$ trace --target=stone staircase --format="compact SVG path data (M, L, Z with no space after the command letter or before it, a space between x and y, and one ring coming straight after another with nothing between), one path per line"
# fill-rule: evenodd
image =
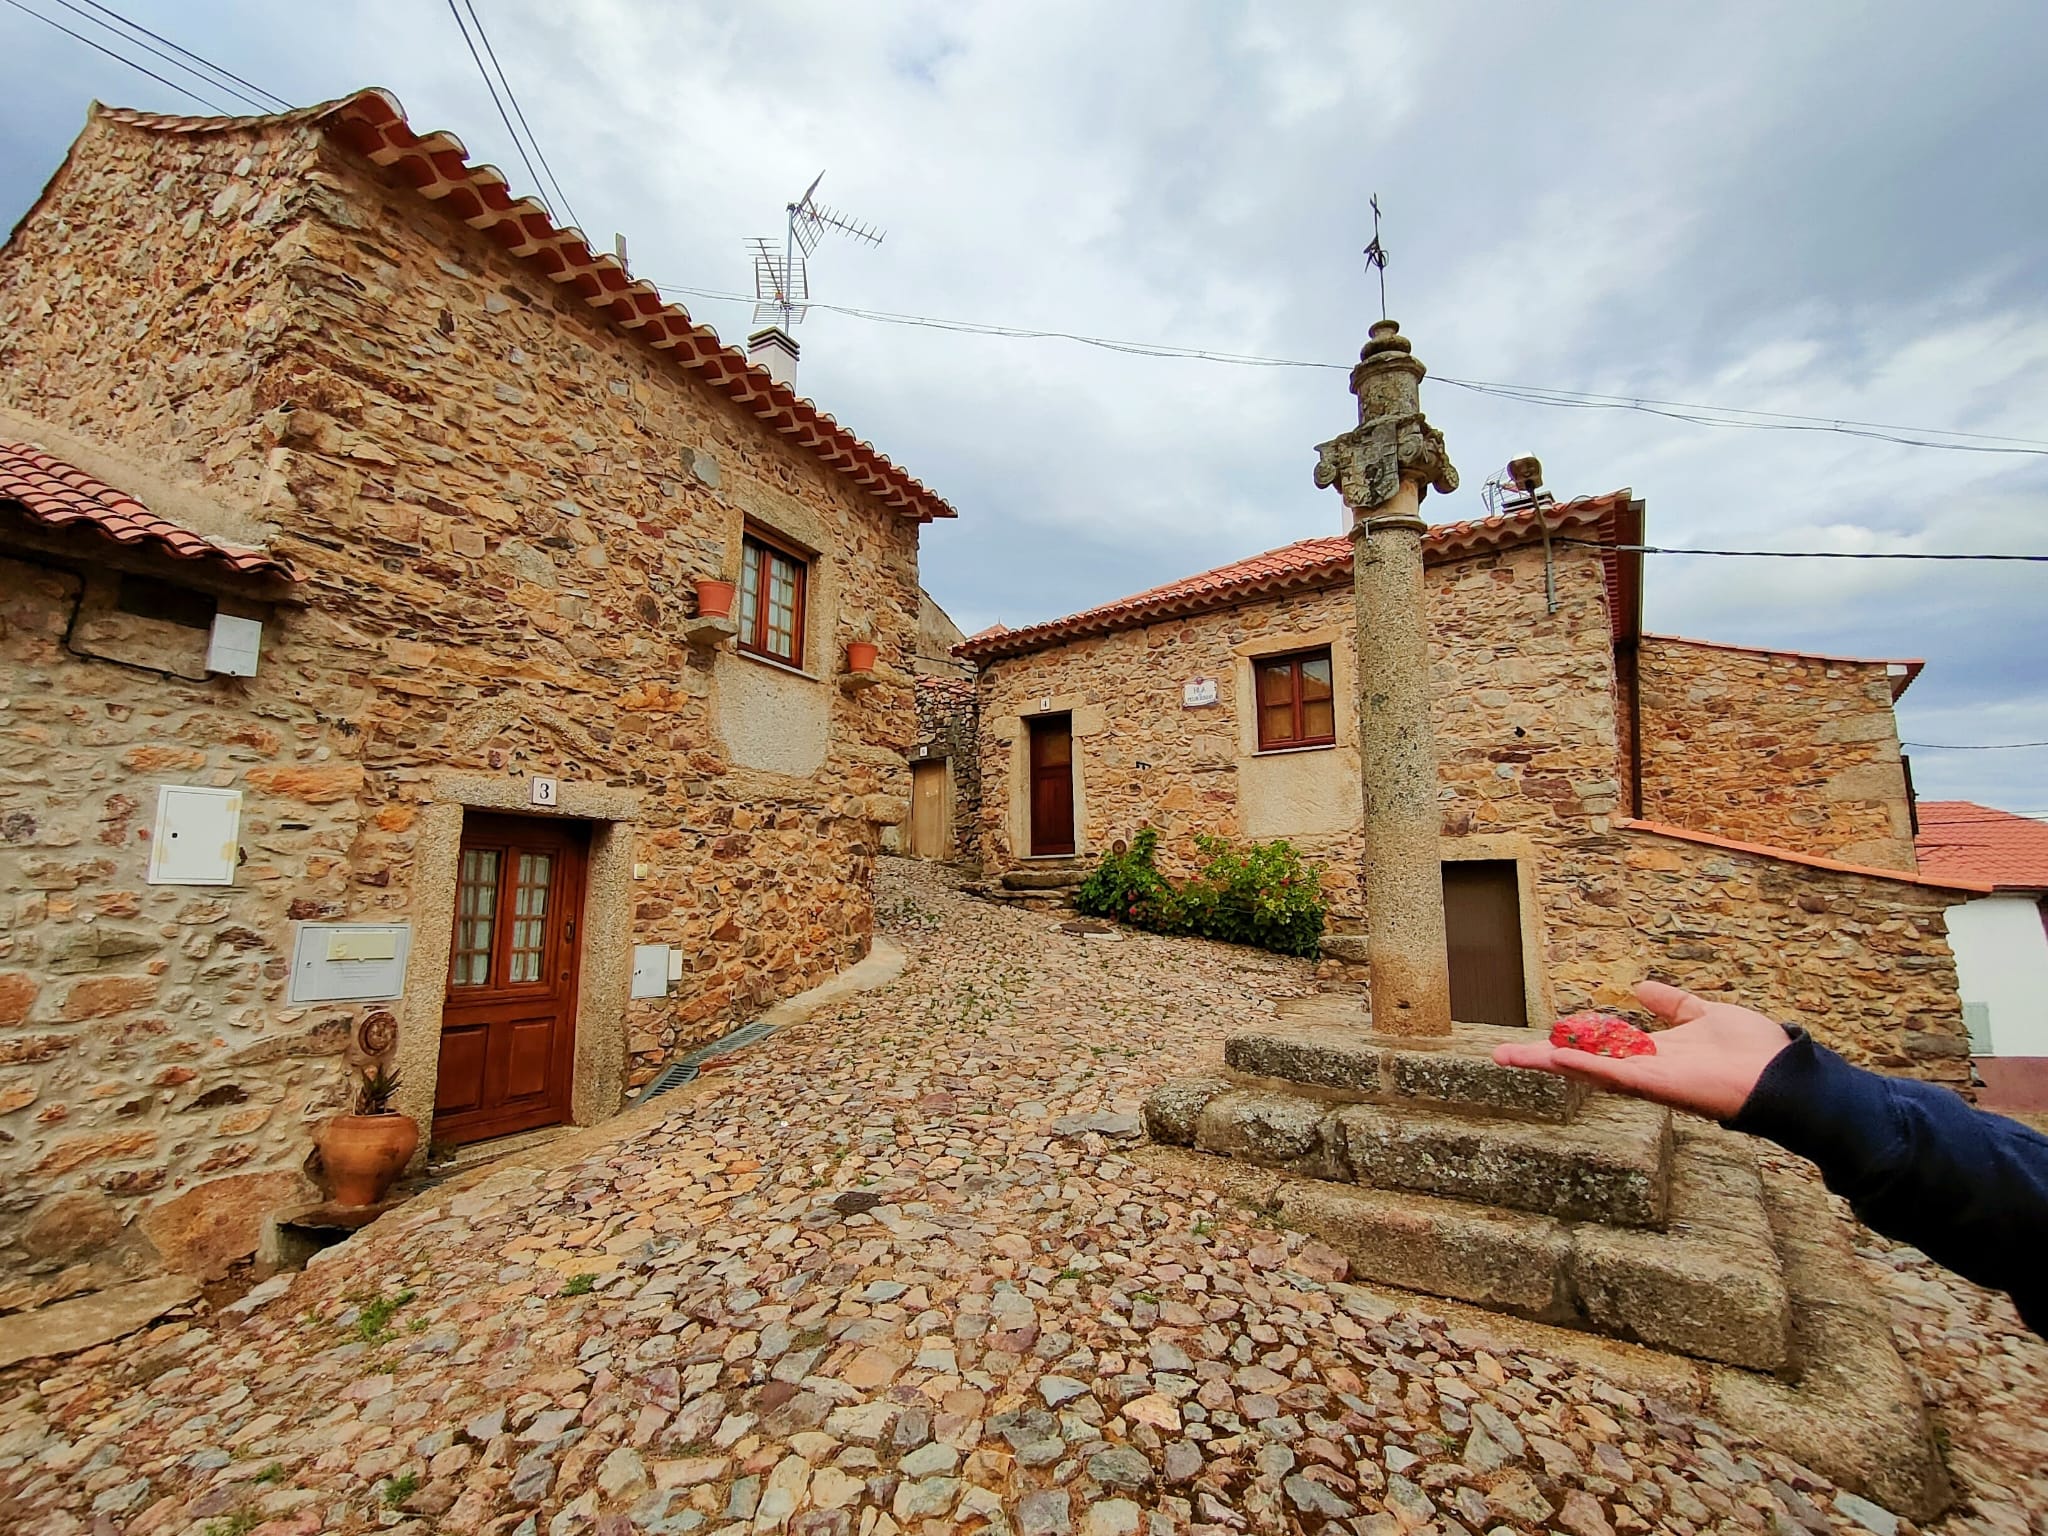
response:
M1790 1303L1757 1169L1746 1142L1709 1124L1544 1074L1499 1067L1491 1047L1524 1031L1463 1025L1440 1044L1371 1035L1356 997L1323 995L1283 1002L1278 1025L1229 1038L1223 1072L1164 1083L1145 1104L1146 1131L1155 1142L1277 1172L1276 1215L1344 1253L1358 1276L1754 1370L1779 1373L1792 1365Z
M1062 859L1034 859L1030 863L1006 871L995 881L967 888L986 899L1042 910L1062 909L1070 905L1074 891L1094 868L1094 859L1076 856Z

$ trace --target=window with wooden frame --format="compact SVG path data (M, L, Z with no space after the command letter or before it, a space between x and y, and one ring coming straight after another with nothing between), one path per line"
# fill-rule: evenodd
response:
M744 558L739 598L739 643L742 650L801 669L804 659L806 604L809 562L806 556L750 530L744 538Z
M1325 647L1286 655L1256 658L1253 663L1255 683L1259 750L1266 751L1335 744L1335 711L1331 651Z

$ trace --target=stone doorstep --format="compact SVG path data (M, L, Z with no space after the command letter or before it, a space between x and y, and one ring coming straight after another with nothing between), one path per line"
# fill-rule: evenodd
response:
M1164 1144L1190 1147L1316 1179L1476 1202L1572 1220L1596 1220L1619 1226L1662 1227L1668 1215L1671 1114L1660 1107L1604 1094L1592 1095L1574 1121L1554 1124L1469 1115L1416 1102L1334 1104L1305 1090L1244 1088L1224 1077L1208 1076L1168 1081L1146 1098L1146 1133Z
M1063 891L1082 883L1089 871L1087 867L1073 864L1027 867L1009 870L1001 875L999 883L1003 889L1011 891Z
M1686 1355L1677 1346L1630 1342L1527 1314L1521 1303L1557 1302L1557 1291L1528 1283L1523 1269L1558 1252L1554 1241L1587 1230L1517 1212L1317 1183L1184 1149L1153 1145L1126 1154L1162 1176L1202 1184L1319 1237L1347 1254L1359 1282L1427 1292L1447 1321L1489 1337L1487 1348L1538 1353L1573 1363L1637 1391L1649 1391L1782 1451L1844 1488L1926 1525L1952 1504L1953 1492L1916 1385L1896 1349L1882 1302L1860 1274L1846 1235L1819 1184L1783 1178L1757 1182L1788 1321L1790 1369L1782 1375ZM1692 1174L1710 1185L1725 1183L1726 1149L1680 1137L1680 1188ZM1755 1215L1722 1204L1715 1213L1738 1232L1752 1227ZM1404 1259L1411 1265L1406 1279L1384 1279L1371 1271ZM1355 1250L1349 1238L1361 1231L1380 1240L1374 1250ZM1666 1306L1645 1321L1654 1329L1683 1310ZM1686 1244L1693 1233L1661 1234ZM1680 1200L1695 1218L1706 1212Z
M1586 1085L1551 1074L1499 1066L1490 1054L1497 1044L1528 1038L1528 1031L1484 1025L1456 1025L1452 1034L1437 1042L1378 1035L1338 1024L1306 1022L1238 1033L1225 1041L1225 1060L1231 1068L1248 1076L1320 1089L1333 1099L1351 1102L1424 1101L1458 1106L1472 1111L1561 1123L1571 1120L1586 1100Z

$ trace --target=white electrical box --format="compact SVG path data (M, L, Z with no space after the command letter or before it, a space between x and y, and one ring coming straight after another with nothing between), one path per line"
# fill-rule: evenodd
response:
M671 946L657 944L634 946L630 993L631 998L659 998L668 994L671 967L670 962Z
M401 997L411 932L408 924L353 924L305 923L297 924L288 997L291 1004L391 1000Z
M188 786L161 785L146 877L149 884L225 886L233 884L239 860L239 825L242 791Z
M263 627L261 621L217 612L213 620L205 669L211 673L236 676L256 675Z

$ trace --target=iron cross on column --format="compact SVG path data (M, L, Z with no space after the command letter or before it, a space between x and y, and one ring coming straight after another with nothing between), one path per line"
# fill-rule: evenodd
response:
M1387 317L1385 278L1387 255L1380 238L1380 225L1381 211L1375 193L1369 201L1374 221L1374 233L1371 241L1363 253L1368 266L1377 270L1378 274L1383 320Z

